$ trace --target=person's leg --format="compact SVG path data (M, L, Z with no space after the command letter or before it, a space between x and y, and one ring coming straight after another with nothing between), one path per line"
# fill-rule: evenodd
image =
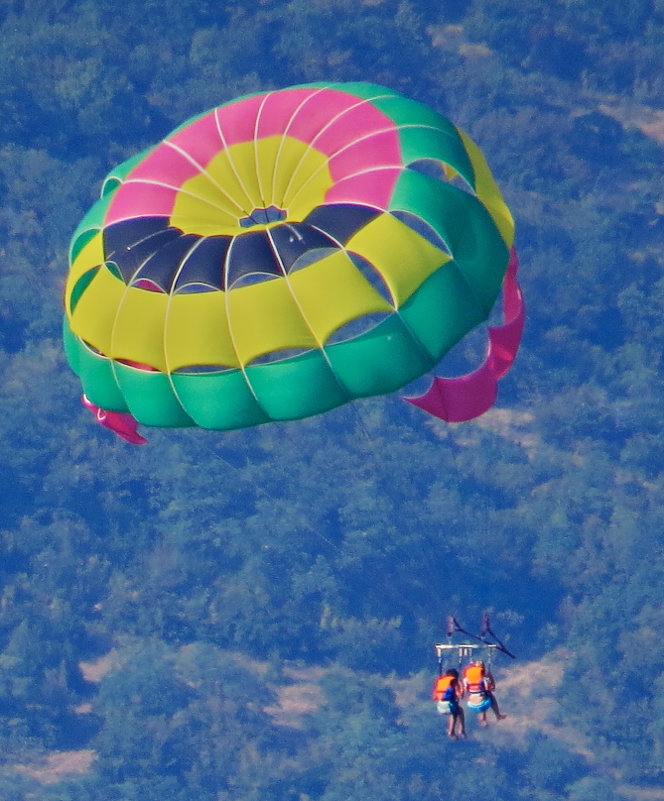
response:
M459 736L466 738L465 721L465 716L463 708L460 705L458 715L458 720Z
M492 692L489 695L491 702L491 707L494 713L497 720L501 720L507 717L505 714L501 714L499 709L498 702Z

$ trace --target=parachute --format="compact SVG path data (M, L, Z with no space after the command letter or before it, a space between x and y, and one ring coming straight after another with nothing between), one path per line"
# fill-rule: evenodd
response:
M394 392L433 369L444 355L474 327L486 320L502 287L505 324L490 329L487 359L474 374L454 379L436 379L425 395L407 400L449 421L461 421L483 413L495 400L497 381L509 367L517 351L523 325L523 303L516 276L512 218L480 150L466 134L436 112L385 87L364 83L319 83L244 96L188 120L157 145L119 165L105 179L100 197L73 233L64 301L64 345L68 362L81 381L85 402L100 421L133 443L143 441L134 425L226 430L319 414L358 398Z

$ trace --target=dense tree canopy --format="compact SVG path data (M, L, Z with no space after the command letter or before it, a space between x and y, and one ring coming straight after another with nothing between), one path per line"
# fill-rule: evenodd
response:
M483 799L622 799L661 785L664 750L661 607L664 482L661 430L664 277L661 186L664 6L648 0L597 3L560 0L336 0L241 3L93 0L4 0L0 4L0 339L3 500L0 515L0 795L3 799L223 801L301 801ZM471 133L484 149L515 216L529 314L524 345L515 369L501 385L499 408L473 424L445 427L395 398L366 400L312 420L226 433L153 431L148 446L132 448L97 426L78 402L76 379L66 370L60 342L61 300L69 238L109 168L163 136L187 117L243 93L323 79L378 81L435 107ZM508 720L461 743L447 743L429 699L433 649L449 612L472 622L486 608L520 660L496 670ZM451 369L467 369L482 355L481 335L461 344L451 356ZM49 773L64 753L78 758L71 772Z

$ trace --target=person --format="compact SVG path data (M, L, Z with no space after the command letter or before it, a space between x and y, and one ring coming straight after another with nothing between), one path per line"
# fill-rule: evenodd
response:
M463 679L463 689L467 697L468 708L479 713L479 722L481 726L488 726L486 714L488 709L491 708L497 720L503 720L507 716L501 713L496 699L493 692L495 688L495 682L491 673L487 671L484 662L481 660L477 660L465 668Z
M436 680L433 692L433 698L437 703L437 710L440 714L449 715L447 723L447 734L452 740L461 737L466 737L465 726L465 715L459 701L463 694L463 688L459 680L459 672L455 669L450 669Z

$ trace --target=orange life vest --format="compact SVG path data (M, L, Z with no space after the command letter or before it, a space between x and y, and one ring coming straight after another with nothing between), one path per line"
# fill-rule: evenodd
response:
M464 672L464 682L470 694L482 693L487 689L484 668L480 665L469 665Z
M455 680L454 676L445 675L438 678L434 685L432 696L433 700L438 701L442 701L445 694Z
M470 684L479 684L484 677L485 673L483 667L479 665L469 665L464 672L464 677L466 681Z

